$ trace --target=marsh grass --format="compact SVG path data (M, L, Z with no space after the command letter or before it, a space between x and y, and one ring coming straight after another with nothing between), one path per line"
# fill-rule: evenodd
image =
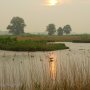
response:
M68 51L59 51L55 54L57 54L56 62L49 62L49 58L47 57L48 53L49 52L43 53L39 53L41 52L35 53L30 52L26 53L22 52L23 53L9 52L4 51L0 52L0 90L90 90L90 52L85 50L74 52L76 51L70 50L72 51L66 50ZM51 69L54 63L56 65L56 69L52 69L52 71L50 71L50 67ZM55 74L54 76L56 76L53 79L52 75ZM42 61L39 60L43 59L42 60ZM14 57L14 61L13 59Z
M38 40L40 41L34 40L35 41L31 40L18 40L15 38L11 38L9 37L5 38L7 37L3 38L0 38L0 49L3 50L17 51L51 51L55 50L68 49L67 45L66 47L65 44L47 44L49 43L45 40Z

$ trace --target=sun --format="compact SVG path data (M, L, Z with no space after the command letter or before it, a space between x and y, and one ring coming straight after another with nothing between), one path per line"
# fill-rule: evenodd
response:
M66 0L44 0L45 1L44 4L46 6L57 6L58 4L58 6L62 5L66 3ZM67 0L68 1L70 0Z
M48 5L53 6L57 4L59 2L56 0L49 0L48 3Z
M58 4L58 0L48 0L46 5L51 6L56 6L54 5Z

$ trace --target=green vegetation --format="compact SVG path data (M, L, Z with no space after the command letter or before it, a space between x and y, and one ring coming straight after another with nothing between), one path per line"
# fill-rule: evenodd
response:
M14 16L11 20L9 25L7 26L7 30L10 30L8 31L9 33L8 34L16 35L20 35L27 34L29 33L25 33L24 30L24 29L26 25L23 18L16 16L15 18ZM49 24L47 25L49 26L47 26L45 31L49 32L48 33L48 35L52 36L50 35L55 35L58 34L56 35L61 36L65 34L65 35L69 35L71 33L72 29L70 25L65 25L64 27L60 27L57 29L55 25L56 24L51 24L53 23Z
M23 18L17 17L13 17L10 23L11 24L7 26L7 29L9 29L9 32L16 35L19 35L24 33L24 27L26 26L24 21Z
M90 43L90 35L88 34L84 34L80 36L82 37L78 40L73 40L74 43Z
M54 24L50 24L46 27L46 31L48 32L48 35L55 35L55 32L57 32L57 35L61 36L65 34L68 35L70 34L72 30L70 25L66 25L62 28L63 27L59 27L57 30L56 27Z
M63 35L63 31L62 27L59 27L57 30L57 34L62 36Z
M56 44L52 43L54 44L49 44L47 41L43 40L38 40L40 41L34 40L35 41L31 40L18 40L14 37L10 38L12 37L7 37L3 38L0 38L0 49L3 50L19 51L49 51L56 50L67 49L69 48L64 45L66 44Z
M54 24L49 24L47 27L46 31L48 32L48 35L54 35L56 31L56 28Z
M19 51L47 51L56 50L67 49L69 48L64 45L66 44L53 44L55 43L50 44L47 42L69 42L84 43L90 43L90 35L70 35L66 36L68 35L60 36L55 36L39 35L26 35L16 36L14 35L10 36L6 35L8 36L0 36L0 49L3 50Z
M53 35L52 36L46 35L27 35L17 36L17 40L36 40L37 41L41 40L44 41L42 40L49 42L73 42L75 40L79 40L86 41L86 40L90 41L90 35L89 34L85 35L87 34L83 34L81 35L65 35L61 36Z
M73 43L90 43L90 40L74 40Z
M72 30L70 25L65 25L67 26L64 26L63 30L65 34L68 34L66 35L70 34L70 33Z

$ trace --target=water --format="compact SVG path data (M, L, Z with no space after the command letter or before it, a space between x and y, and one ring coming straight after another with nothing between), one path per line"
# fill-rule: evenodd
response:
M38 90L38 89L35 88L39 88L39 90L43 90L44 87L48 87L48 89L44 89L47 90L52 90L53 87L51 87L57 83L61 83L66 79L69 83L71 85L72 85L82 77L83 81L83 85L85 81L87 78L87 74L89 77L90 73L90 69L89 71L90 65L90 46L89 42L88 44L81 43L81 44L74 43L70 43L66 42L65 44L71 48L67 50L61 50L49 52L18 52L4 51L0 51L0 90L34 90ZM74 72L75 70L75 74ZM78 76L80 77L77 77Z

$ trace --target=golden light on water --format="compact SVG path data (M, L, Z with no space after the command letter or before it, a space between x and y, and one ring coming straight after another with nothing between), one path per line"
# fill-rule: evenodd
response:
M55 80L56 76L56 59L57 57L55 53L50 53L49 56L50 61L49 62L50 75L50 76L52 80Z
M56 62L54 61L52 62L50 62L49 66L50 64L50 76L52 80L55 80L56 76Z

